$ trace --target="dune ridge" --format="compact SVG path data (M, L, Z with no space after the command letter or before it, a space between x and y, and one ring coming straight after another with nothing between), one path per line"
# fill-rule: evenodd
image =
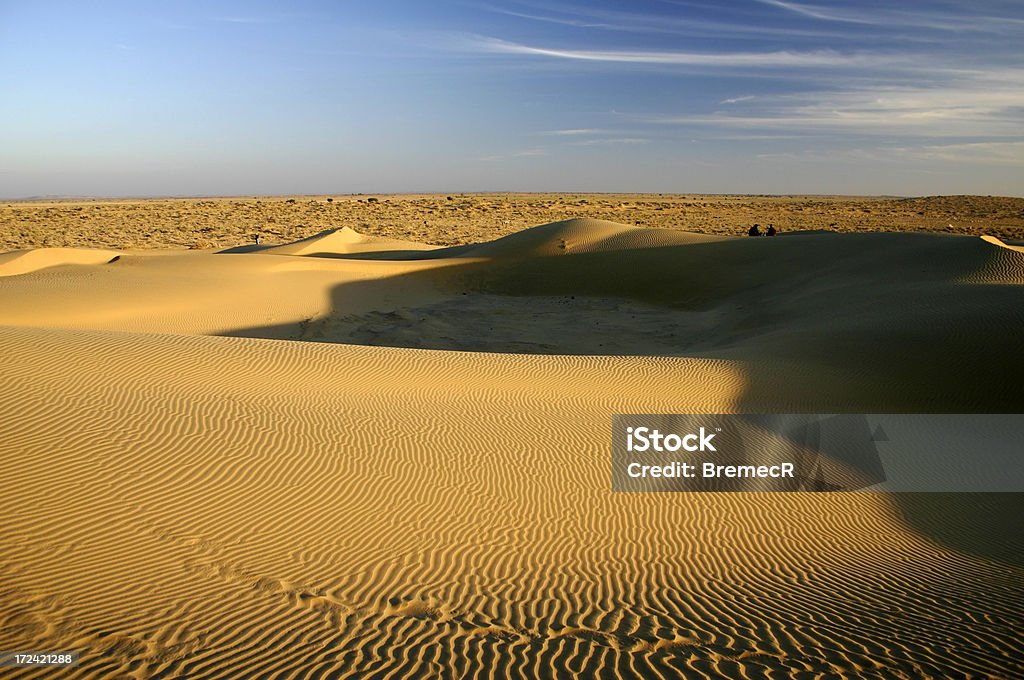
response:
M345 227L340 229L332 229L291 243L274 246L267 246L257 251L268 254L285 255L316 256L349 255L368 252L405 250L422 251L435 250L439 247L416 242L381 238L361 234L350 228Z
M972 237L795 235L773 240L654 236L627 226L584 221L549 225L507 241L407 258L414 248L331 234L291 252L182 253L55 266L0 278L0 451L10 491L1 496L0 648L79 648L83 661L61 677L541 677L604 676L1013 677L1023 671L1021 500L962 494L943 499L943 511L959 515L1001 548L956 542L930 528L932 514L891 494L615 494L610 491L609 421L611 414L916 409L953 413L1018 407L1021 370L1011 353L1022 326L1019 289L1024 255ZM20 670L17 677L49 677L51 670ZM475 341L485 351L445 351ZM393 250L399 259L360 257ZM505 341L526 352L495 351ZM963 365L947 365L943 347ZM560 352L582 344L593 353Z
M112 250L57 247L59 248L43 248L0 253L0 276L12 276L63 265L94 265L110 263L114 259L119 257L120 253Z
M700 234L666 229L655 229L629 226L605 220L589 218L572 218L527 229L483 244L455 247L435 254L439 255L455 252L475 257L521 257L609 251L615 250L622 251L634 249L694 243L707 243L729 239L725 236Z

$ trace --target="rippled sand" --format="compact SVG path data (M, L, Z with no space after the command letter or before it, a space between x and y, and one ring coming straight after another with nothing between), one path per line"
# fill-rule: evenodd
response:
M597 220L570 220L480 243L443 248L338 230L286 245L245 246L228 252L54 248L0 254L0 455L7 479L0 500L0 649L78 649L83 661L65 677L677 677L1013 677L1024 674L1024 549L1021 494L613 494L610 490L610 415L619 412L1022 412L1024 252L995 238L914 234L795 234L759 240L641 228Z

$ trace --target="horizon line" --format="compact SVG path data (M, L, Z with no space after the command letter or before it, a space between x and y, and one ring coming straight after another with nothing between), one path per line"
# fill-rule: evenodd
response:
M219 194L143 194L39 195L12 197L0 197L0 201L21 203L55 201L176 200L225 199L244 199L248 200L302 198L352 198L364 196L446 196L522 195L527 196L550 195L629 196L697 196L791 198L801 197L814 198L833 197L891 199L975 197L1024 199L1024 195L1019 196L999 194L957 193L923 194L910 195L896 194L767 192L684 192L632 191L588 191L490 190L460 191L451 190L447 191L399 191L332 193L327 192L305 193Z

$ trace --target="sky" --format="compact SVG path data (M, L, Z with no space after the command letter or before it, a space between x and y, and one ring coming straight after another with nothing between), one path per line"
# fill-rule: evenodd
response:
M71 2L0 0L0 197L317 194L506 191L924 195L969 194L1024 196L1024 3L1019 0L934 1L892 0L635 0L627 2L568 0L344 0L312 2Z

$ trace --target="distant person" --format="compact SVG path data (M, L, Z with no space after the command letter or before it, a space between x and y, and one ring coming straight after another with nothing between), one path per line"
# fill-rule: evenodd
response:
M256 233L258 234L254 234L254 237L255 245L260 245L261 243L261 239L260 234Z
M772 224L770 224L766 233L768 237L774 236L778 233Z
M748 236L754 237L758 237L762 235L759 228L759 224L755 224L748 230Z

